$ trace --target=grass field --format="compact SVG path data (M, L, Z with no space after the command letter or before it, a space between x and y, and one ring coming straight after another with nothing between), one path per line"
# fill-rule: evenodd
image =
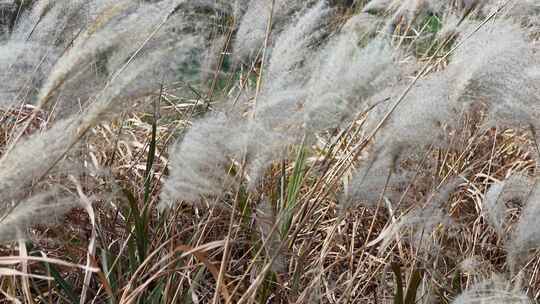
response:
M0 303L441 303L535 303L540 297L540 228L540 188L538 180L540 109L540 4L535 0L392 0L350 1L238 0L234 1L150 0L0 0Z

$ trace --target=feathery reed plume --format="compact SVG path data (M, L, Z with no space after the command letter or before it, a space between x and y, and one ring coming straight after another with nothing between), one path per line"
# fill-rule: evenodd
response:
M242 17L238 26L238 32L235 39L233 47L237 60L243 60L250 59L258 54L263 45L266 34L267 24L270 17L272 15L274 27L279 25L279 20L285 12L288 4L286 0L276 0L272 11L271 1L250 1L248 7Z
M306 107L309 102L309 78L313 73L314 64L308 59L314 57L328 30L329 19L332 14L325 1L319 1L316 5L304 11L302 15L284 29L278 36L272 51L262 92L254 109L254 119L248 122L251 133L248 144L250 150L249 169L250 183L253 187L272 161L283 158L286 147L292 144L299 144L306 133L310 134L314 131L305 125L304 118Z
M36 1L30 10L25 10L23 7L21 12L17 12L19 16L10 35L9 39L20 42L29 41L46 44L50 46L63 47L67 47L70 42L85 24L87 22L88 8L86 1L80 0L70 1L66 0L46 1Z
M202 196L216 195L226 188L229 178L222 179L229 173L219 170L218 174L211 168L218 167L228 171L232 155L239 159L242 153L247 153L250 170L249 176L254 182L259 178L266 167L286 145L301 139L298 135L301 126L293 127L299 116L298 105L305 99L305 92L299 88L307 72L304 61L310 52L304 48L310 47L321 34L311 33L320 26L322 20L329 12L323 1L307 11L297 21L288 26L278 38L269 63L268 76L260 101L252 111L255 111L255 119L247 120L240 118L235 124L223 114L215 116L211 115L193 126L186 136L173 152L173 165L170 176L165 185L164 206L170 204L171 200L180 199L195 201ZM293 40L297 47L290 46ZM235 135L236 130L243 135Z
M50 129L33 134L21 142L10 152L2 156L0 163L0 193L2 193L2 201L6 203L12 200L20 199L21 195L25 195L29 187L34 183L36 179L43 178L45 174L51 170L51 166L57 162L62 154L66 152L66 146L73 141L73 137L76 137L76 131L78 127L78 121L74 119L67 119L56 123Z
M422 207L413 209L402 217L397 222L393 223L382 232L377 239L371 242L373 244L382 241L379 250L382 251L386 250L391 241L395 239L395 235L402 234L405 228L410 228L412 233L412 238L410 241L413 246L425 253L432 254L437 244L430 236L439 225L450 227L452 221L448 214L447 204L451 196L460 184L460 180L456 178L447 182L431 193Z
M155 53L155 58L146 56L144 61L137 65L132 65L126 69L127 74L123 77L119 77L115 83L108 90L104 91L100 98L81 113L70 118L58 121L48 130L40 134L34 134L18 144L0 159L0 191L6 199L10 197L16 198L27 191L27 187L31 186L36 178L41 179L54 168L77 144L85 135L89 129L105 119L110 118L116 107L120 107L125 100L127 94L132 94L134 99L140 94L147 94L153 87L144 85L147 73L164 58Z
M397 107L393 116L388 119L381 131L380 138L374 148L382 155L388 155L392 158L396 158L406 151L422 150L429 146L444 147L446 142L446 132L443 127L449 128L456 127L455 119L459 113L448 101L449 92L447 87L448 79L443 75L434 74L427 77L417 84L406 96L403 103ZM368 126L373 126L380 121L391 105L390 101L377 104L369 118Z
M28 68L35 70L43 69L37 76L35 88L40 88L36 101L38 108L43 108L54 97L59 119L49 118L50 128L42 132L35 133L15 143L0 159L0 192L2 196L2 208L2 217L11 221L15 220L26 196L48 175L66 159L93 127L104 120L113 118L121 111L129 110L131 106L157 92L160 85L182 77L186 80L197 78L200 65L200 50L207 44L202 28L210 24L209 20L200 18L199 12L214 9L220 11L220 7L205 1L166 0L153 3L136 3L128 0L119 2L105 1L94 2L87 9L91 11L92 19L87 24L85 19L78 24L75 17L83 6L83 1L38 1L28 16L32 21L23 18L14 33L0 48L0 53L10 50L14 42L20 40L19 33L27 33L28 41L20 42L23 47L12 58L24 62L37 54L23 51L36 44L45 47L43 53L53 53L58 58L53 66L33 58L32 66L21 67L21 73L28 72ZM55 46L56 40L51 40L47 44L29 43L33 40L45 43L40 38L52 36L73 41L65 51ZM19 95L28 82L17 80L13 83L2 84L0 92L9 91ZM79 32L74 40L68 34L59 32L68 29L79 28ZM9 77L15 66L1 58L0 62L11 68L1 77ZM49 204L50 214L54 212L55 204ZM35 27L30 29L24 22L34 23ZM56 20L58 24L57 31L52 31Z
M233 4L232 5L232 15L235 19L235 23L237 23L238 24L248 8L251 1L252 0L235 0Z
M478 283L469 288L452 301L452 304L483 304L487 303L500 304L506 304L510 303L521 304L529 304L533 302L522 292L520 291L518 286L513 286L498 275L493 275L492 279L485 280Z
M344 209L360 205L374 207L379 200L383 197L393 201L397 200L406 189L411 179L414 175L412 171L404 170L398 172L394 171L394 167L393 160L389 158L380 157L375 160L372 158L367 160L367 162L355 171L351 184L346 191L346 195L342 201Z
M382 168L382 165L371 163L381 161L392 167L394 172L403 155L414 155L420 150L429 146L445 147L447 130L461 127L457 124L459 115L474 108L479 102L486 103L489 115L486 126L521 126L525 123L536 126L538 119L538 93L531 76L523 71L534 62L530 45L521 29L508 20L496 20L476 33L475 38L464 42L455 52L447 69L429 75L419 81L411 90L382 128L373 149L374 155L369 163L365 165L364 171L371 167ZM367 124L368 130L374 127L386 114L391 103L381 103L372 111ZM361 187L361 183L365 181L367 172L363 172L353 183L354 187ZM462 31L472 31L475 23L467 23ZM386 97L396 97L401 90L394 92L387 90Z
M504 180L495 182L488 190L485 196L485 205L487 216L489 221L501 236L503 235L505 222L506 203L511 202L518 202L523 205L527 200L532 184L529 178L520 174L513 174Z
M372 148L371 155L366 163L362 164L360 168L355 174L350 187L348 200L366 203L366 199L373 203L374 196L366 194L376 189L381 193L385 186L382 176L389 175L388 185L386 187L389 191L387 195L400 192L414 174L408 170L400 167L400 163L404 160L416 155L430 147L445 147L448 141L446 136L447 132L446 128L456 127L456 112L448 102L448 91L445 86L446 82L442 75L433 75L423 80L413 88L405 98L403 103L397 107L394 113L383 126ZM392 102L380 102L370 113L366 126L368 130L374 128L389 110ZM386 90L375 96L378 100L395 99L402 88L398 90Z
M0 107L4 109L14 106L19 103L32 100L43 80L51 69L58 55L58 51L54 48L49 47L45 45L28 41L9 40L4 43L0 42L0 80L2 84L0 87Z
M357 40L361 43L377 36L377 31L383 24L384 20L385 19L368 13L360 13L355 15L354 15L347 21L346 26L347 30L354 32L357 36Z
M32 102L41 84L51 70L53 64L85 25L87 12L85 1L36 1L31 10L22 8L18 9L13 17L16 22L4 41L0 43L0 53L2 53L0 65L0 76L6 85L0 88L0 106L12 106L20 102Z
M272 17L272 29L273 33L280 33L290 22L290 17L297 12L317 1L317 0L300 1L296 0L275 0L272 8L272 1L261 1L251 0L239 24L237 33L233 47L235 51L235 60L248 61L258 55L263 46L266 35L267 28L270 17Z
M5 39L7 35L11 29L15 20L17 16L17 7L15 1L9 0L11 1L6 1L0 2L0 40Z
M182 14L174 15L185 0L168 0L155 3L139 4L125 0L104 8L90 26L75 39L71 48L58 60L40 91L38 99L38 105L46 103L55 95L61 95L63 99L69 100L79 98L84 102L85 98L79 92L81 83L95 78L96 70L91 68L97 64L102 77L96 81L100 84L91 91L101 91L107 82L116 81L119 75L125 75L122 70L134 61L143 61L146 57L171 55L167 60L162 60L159 67L154 67L160 74L149 74L148 81L155 84L174 77L175 69L185 62L193 63L197 61L189 57L198 52L192 52L203 44L200 33L185 33L186 24ZM184 7L184 9L195 9L198 5ZM96 62L96 58L102 58L103 62ZM181 32L181 38L174 32Z
M371 0L364 6L362 10L367 13L374 14L380 14L385 12L389 10L394 1L395 0Z
M392 31L398 24L402 23L408 26L412 25L417 20L422 20L422 18L431 14L440 13L444 11L449 5L448 1L432 0L371 0L363 7L362 12L374 15L393 15L387 21L387 25Z
M270 95L277 91L285 89L289 87L297 87L303 85L311 73L310 72L310 62L306 62L313 54L317 49L318 44L321 44L325 35L328 31L328 25L331 12L325 1L320 1L315 5L306 11L300 16L296 22L292 22L285 27L275 40L270 59L269 58L268 68L264 90Z
M523 259L527 257L530 251L539 247L540 245L540 234L538 230L533 228L535 223L540 215L540 206L538 202L540 201L540 188L537 181L531 191L527 192L529 195L525 206L522 211L517 224L509 240L506 245L506 248L508 253L507 260L513 272L517 271L517 267L523 262Z
M503 19L498 19L482 28L474 35L474 39L470 39L461 45L453 54L447 73L452 80L451 93L451 101L469 110L475 103L482 102L486 104L489 115L487 125L512 126L520 127L523 123L537 125L538 117L538 95L537 88L528 74L523 72L535 63L533 51L524 31L511 21ZM474 22L463 25L463 31L468 32L475 28Z
M17 240L25 237L26 232L31 226L41 224L51 224L59 220L64 213L77 206L77 201L76 197L67 196L54 189L37 194L28 198L14 206L4 206L1 208L14 208L8 212L4 209L0 221L0 243Z
M310 92L309 101L306 105L305 113L305 122L308 129L316 131L335 127L350 120L357 113L367 107L365 101L371 96L383 89L395 84L401 75L401 71L397 62L397 55L385 41L376 39L363 48L356 46L359 42L352 26L346 26L343 32L322 51L320 55L321 61L320 66L315 72L308 85Z
M234 121L221 112L220 114L208 115L208 116L196 122L187 133L182 140L177 143L171 152L170 175L164 185L160 207L162 209L169 206L177 200L183 200L196 203L201 197L216 197L235 183L235 173L231 170L233 158L239 159L244 139Z
M537 30L540 25L540 5L537 1L531 0L523 0L519 1L512 1L503 9L502 14L505 18L509 18L520 24L524 27L533 30ZM485 1L482 10L485 15L497 9L499 4L494 0Z

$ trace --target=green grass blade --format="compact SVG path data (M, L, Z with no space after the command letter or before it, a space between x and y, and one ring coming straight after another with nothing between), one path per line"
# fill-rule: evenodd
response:
M73 286L63 279L61 275L54 265L49 263L44 263L46 267L51 274L54 279L60 290L62 290L72 303L79 303L79 299L74 291L74 290Z
M423 277L423 271L419 269L415 269L413 272L412 276L407 288L405 299L405 304L414 304L416 301L416 297L418 289Z
M297 200L302 184L304 180L304 173L306 165L306 161L307 153L305 146L305 137L304 137L295 160L293 172L288 181L287 190L287 197L284 206L282 206L282 210L284 218L283 223L281 227L281 235L283 236L287 235L288 232L292 223L293 211L297 204Z
M395 263L392 263L391 266L393 272L395 276L395 278L396 288L395 286L396 292L394 298L394 304L404 304L403 299L403 285L401 269L399 265Z

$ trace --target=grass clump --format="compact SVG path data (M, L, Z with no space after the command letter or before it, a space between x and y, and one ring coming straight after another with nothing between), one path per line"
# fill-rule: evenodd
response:
M540 105L538 38L540 11L535 1L244 1L159 0L153 1L38 1L0 1L0 262L0 292L7 300L29 303L446 303L529 303L537 300L540 287L536 269L540 234L534 225L538 214L537 164Z

